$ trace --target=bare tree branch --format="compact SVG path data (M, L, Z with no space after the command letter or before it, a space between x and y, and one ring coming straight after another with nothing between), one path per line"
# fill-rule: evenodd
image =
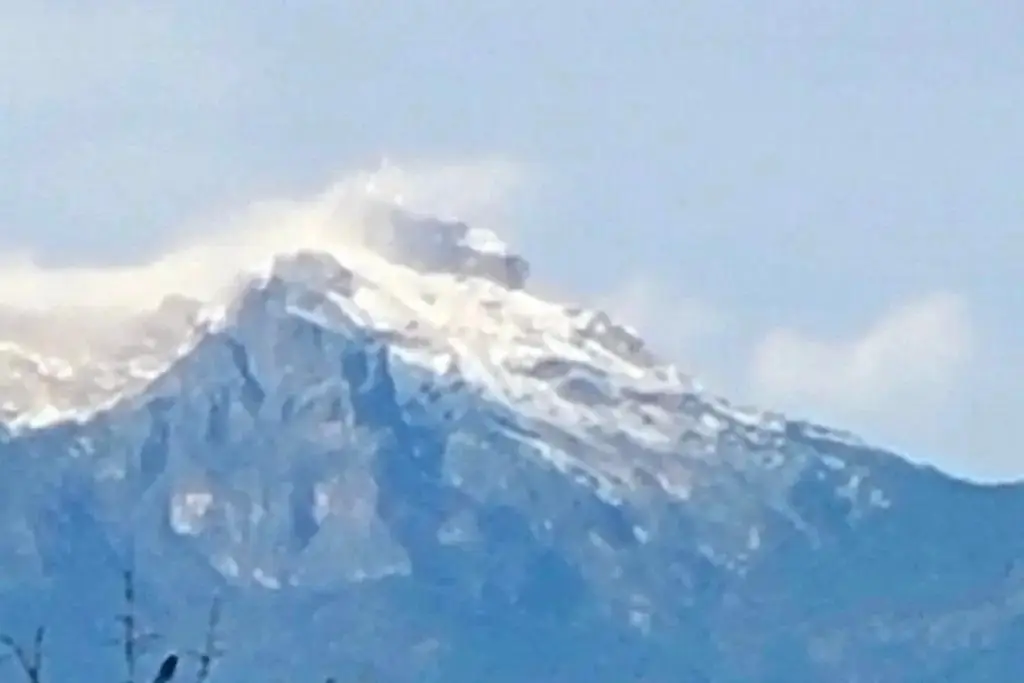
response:
M43 660L43 644L45 632L43 626L36 629L32 644L32 648L29 652L12 637L6 634L0 635L0 643L10 651L3 659L15 658L19 664L30 683L40 683Z
M136 678L135 674L137 659L135 649L136 638L135 633L136 624L135 615L135 595L133 573L127 569L123 574L125 611L119 617L123 627L122 643L127 675L126 683L135 683Z
M32 667L35 674L35 679L38 680L41 674L43 658L42 657L43 643L45 635L45 629L41 626L36 629L33 640L33 652Z
M198 659L199 663L196 679L196 683L206 683L209 677L213 663L222 657L225 653L218 641L218 631L220 622L222 606L220 596L215 596L211 604L204 647L202 651L192 651L191 654Z
M136 683L137 677L136 673L138 658L148 644L160 637L156 633L145 631L140 631L136 609L136 594L133 571L127 570L123 572L124 592L124 612L117 617L122 626L122 635L120 639L126 668L126 683Z

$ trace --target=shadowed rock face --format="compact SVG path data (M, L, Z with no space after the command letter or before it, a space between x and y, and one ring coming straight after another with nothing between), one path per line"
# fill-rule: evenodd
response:
M529 273L529 264L523 257L511 253L492 235L472 228L464 223L411 214L387 205L370 212L357 239L366 247L393 261L422 272L434 272L485 278L511 289L524 289Z
M649 443L603 425L589 428L525 413L485 396L458 377L407 361L407 348L340 318L330 326L299 310L306 303L324 316L322 288L345 291L346 272L308 255L279 265L274 276L243 291L225 319L140 393L89 419L0 436L0 618L3 629L26 634L38 620L52 624L53 679L76 681L116 675L117 655L101 648L118 607L119 569L130 561L138 570L141 613L177 647L200 647L208 597L216 589L225 594L223 680L362 676L385 681L714 681L992 681L1016 672L1021 633L1024 492L1017 486L975 487L800 423L752 424L697 394L629 394L625 399L660 406L675 422L667 444ZM580 369L548 363L553 382ZM616 393L609 390L598 403L589 392L579 403L599 407Z

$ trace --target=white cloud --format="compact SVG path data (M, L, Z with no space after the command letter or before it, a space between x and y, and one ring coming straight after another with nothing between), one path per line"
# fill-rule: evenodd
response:
M808 416L843 421L856 427L925 415L940 408L969 360L973 345L972 325L965 302L958 295L937 293L888 311L861 334L851 339L817 339L797 330L776 328L757 345L753 356L751 371L752 390L759 401Z
M721 335L729 325L729 316L719 309L666 286L649 277L634 277L597 299L594 304L618 320L637 329L646 340L674 361L682 362L688 367L695 367L701 353L701 347L707 340ZM707 380L706 371L701 373Z
M456 217L484 227L501 220L508 194L516 188L522 176L519 166L500 159L483 160L443 164L416 163L400 164L384 163L378 170L345 176L320 195L306 199L256 203L240 213L188 231L196 237L147 263L122 266L45 268L35 265L27 254L0 255L0 305L37 309L84 306L131 309L156 306L169 292L204 298L229 285L239 272L262 265L275 255L305 249L342 250L358 238L356 228L360 214L374 199L398 200L412 211Z

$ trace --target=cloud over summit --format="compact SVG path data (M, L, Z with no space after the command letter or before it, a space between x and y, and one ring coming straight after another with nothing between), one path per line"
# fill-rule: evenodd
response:
M358 240L360 215L376 201L394 202L415 212L460 219L479 226L500 222L506 201L522 179L519 166L497 158L460 162L400 164L385 162L375 170L348 174L317 195L303 199L287 199L255 202L239 211L194 225L183 240L147 262L112 266L40 267L27 252L0 254L0 306L40 310L78 306L133 310L154 307L169 293L205 298L229 284L239 273L261 266L277 255L307 249L338 251Z
M959 387L978 345L974 322L966 298L943 290L891 308L855 335L833 339L799 327L751 328L742 311L718 304L713 296L692 296L655 274L629 274L606 268L599 257L592 260L604 277L604 291L579 297L633 326L658 350L715 391L734 399L863 432L868 437L879 433L902 434L909 423L918 434L937 433L938 414L957 401L950 398ZM240 273L264 267L274 256L306 249L340 252L359 243L364 212L382 200L419 213L460 220L507 235L521 191L538 182L534 169L497 157L451 162L382 163L378 168L344 175L324 190L303 197L252 202L236 211L181 227L177 241L150 260L114 266L41 267L25 252L0 254L0 306L47 312L59 308L86 307L128 312L154 308L170 293L206 299L233 285ZM582 242L570 257L586 261L593 257ZM564 301L580 294L572 291L551 296ZM539 287L544 290L549 273L539 272ZM545 239L533 240L533 248L547 248Z

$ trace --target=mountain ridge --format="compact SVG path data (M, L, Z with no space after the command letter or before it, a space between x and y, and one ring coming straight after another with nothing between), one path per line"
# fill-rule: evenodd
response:
M230 635L243 645L233 672L239 676L265 666L268 647L303 676L332 667L349 673L370 662L381 679L467 680L487 674L502 680L616 680L615 670L667 681L688 669L698 681L908 680L970 654L970 638L1007 638L1023 609L1010 568L1024 552L1013 523L1024 510L1022 487L981 487L960 482L836 432L771 413L737 410L646 350L636 334L600 313L543 302L524 291L526 268L492 237L459 224L388 211L373 218L392 222L389 259L361 247L333 255L303 250L274 259L208 304L173 299L157 321L167 353L137 388L111 394L74 417L39 423L11 420L0 444L0 510L6 530L0 573L11 600L28 591L64 596L117 580L116 564L133 566L149 581L145 606L174 633L188 635L187 619L167 612L175 596L227 590L237 611ZM50 597L40 619L66 618L67 607Z

